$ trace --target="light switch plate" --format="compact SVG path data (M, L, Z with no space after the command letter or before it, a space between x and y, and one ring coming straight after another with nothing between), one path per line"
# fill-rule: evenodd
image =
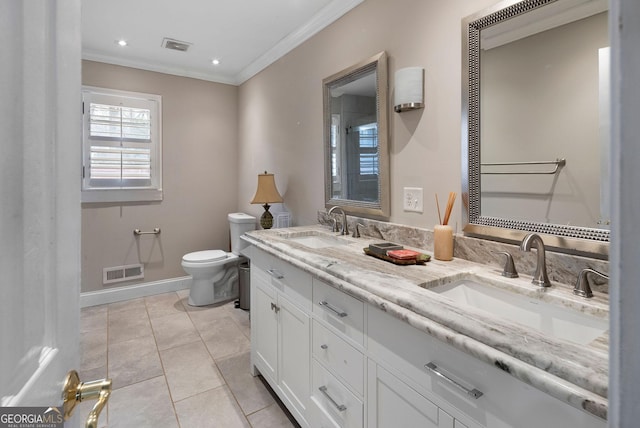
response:
M404 187L403 204L403 210L407 212L414 212L423 213L423 188L408 187Z

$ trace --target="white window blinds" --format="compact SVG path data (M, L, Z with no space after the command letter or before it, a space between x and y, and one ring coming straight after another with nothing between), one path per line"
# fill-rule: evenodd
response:
M137 200L118 191L118 196L100 197L96 199L95 195L101 190L130 190L153 189L161 191L161 151L160 118L160 96L132 93L96 88L84 88L83 93L84 110L83 153L83 197L85 192L94 192L91 201ZM149 200L143 197L139 200Z
M90 151L90 178L95 186L107 185L105 186L124 185L134 187L150 185L151 175L151 111L147 109L136 108L90 103L89 114L89 137L92 141Z

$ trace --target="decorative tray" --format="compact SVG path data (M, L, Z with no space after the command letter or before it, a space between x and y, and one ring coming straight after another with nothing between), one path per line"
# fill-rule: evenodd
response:
M421 253L414 259L398 259L390 257L386 255L373 252L368 248L364 248L363 250L365 254L397 265L423 265L431 259L431 256L427 254Z

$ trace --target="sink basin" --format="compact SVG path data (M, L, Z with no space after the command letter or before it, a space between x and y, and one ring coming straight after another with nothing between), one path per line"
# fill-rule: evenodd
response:
M295 242L303 245L307 247L316 249L323 248L338 246L343 245L347 245L351 243L350 241L331 235L317 234L306 234L304 235L298 235L290 236L286 238L289 241Z
M578 344L587 345L610 329L608 320L586 314L567 308L548 303L513 292L507 291L470 280L460 280L428 289L447 297L460 305L467 305L488 312L497 317L535 329L549 336L570 341Z

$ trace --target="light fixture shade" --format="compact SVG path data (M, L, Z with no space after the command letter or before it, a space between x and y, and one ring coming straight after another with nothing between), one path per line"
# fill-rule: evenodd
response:
M275 185L274 174L268 174L265 170L265 174L258 174L258 184L256 192L250 204L260 204L279 203L283 202L283 198L279 193Z
M395 83L394 88L395 92L394 99L394 112L400 112L422 108L424 107L424 99L423 95L424 89L424 69L421 67L408 67L396 71L395 76Z

